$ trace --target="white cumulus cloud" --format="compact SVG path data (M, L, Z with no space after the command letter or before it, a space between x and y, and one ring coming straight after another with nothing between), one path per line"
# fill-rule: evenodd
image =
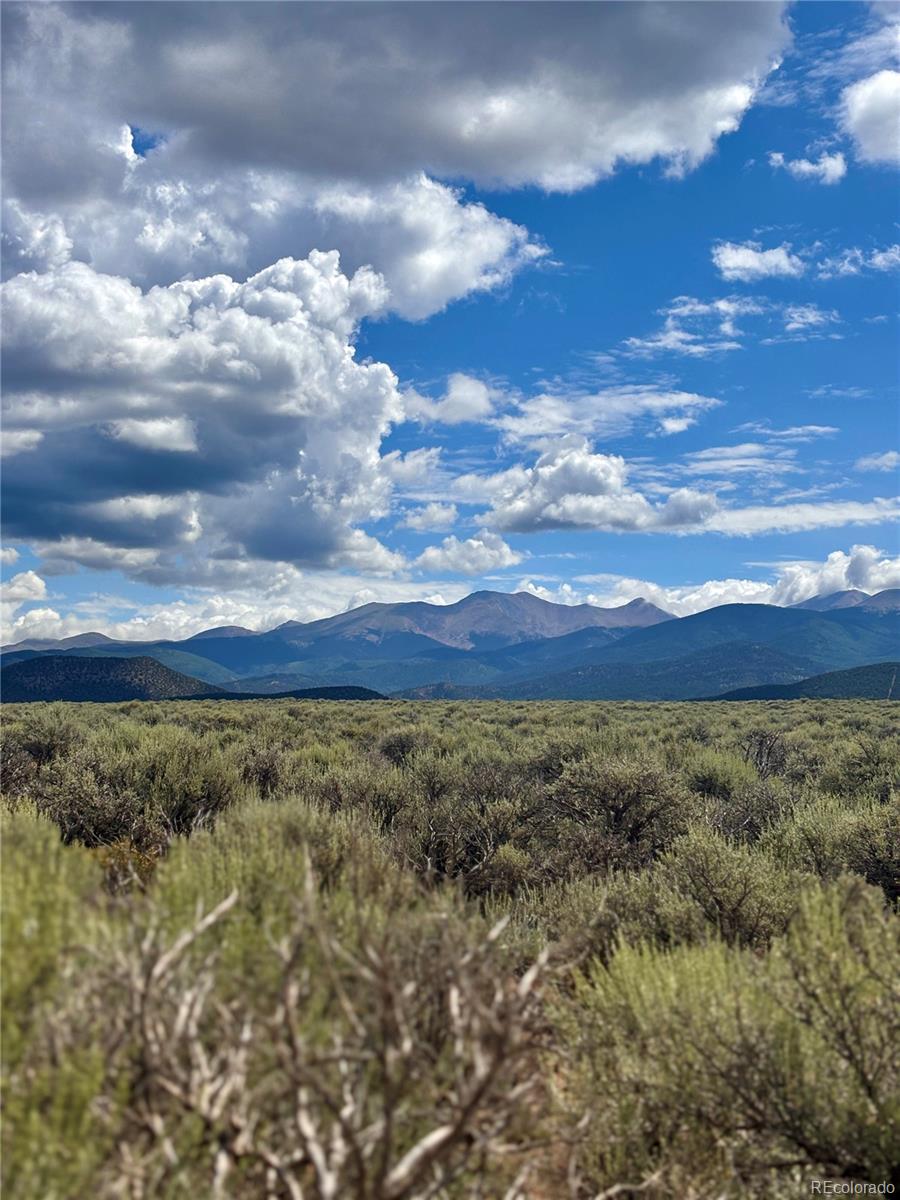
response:
M834 185L845 177L847 169L845 157L841 152L823 153L814 161L806 158L788 159L782 152L769 152L769 162L771 166L786 170L793 178L812 180L825 185Z
M181 452L189 452L198 450L193 423L181 417L161 417L152 419L127 418L113 422L110 428L112 436L135 445L148 448Z
M73 261L44 274L18 274L4 285L5 436L20 453L7 461L5 518L13 536L62 547L75 562L81 546L95 562L97 545L112 547L124 570L177 577L176 548L185 569L184 542L193 542L195 555L222 563L250 559L396 570L403 560L356 526L389 512L392 479L380 456L380 441L402 413L396 378L384 363L357 361L353 344L360 318L383 311L387 293L381 276L362 268L349 278L341 272L337 254L315 252L304 260L283 259L241 283L223 275L147 289Z
M458 511L455 505L432 502L419 508L407 510L402 522L403 526L418 532L426 532L435 531L452 527L458 519Z
M368 263L386 278L393 310L418 320L464 295L501 285L545 251L526 229L468 200L448 180L572 191L625 167L657 161L672 175L694 169L740 121L791 39L781 6L716 3L699 8L597 4L571 9L564 22L552 6L315 6L123 6L115 10L46 4L4 9L6 256L13 269L59 267L69 256L146 283L169 284L187 274L247 276L287 254L300 258L316 247L338 248L350 273Z
M445 395L436 401L421 395L413 389L406 392L404 398L407 417L425 422L432 422L453 425L469 422L483 422L492 414L495 402L500 393L480 380L461 372L450 374Z
M713 247L712 256L714 264L724 279L750 282L769 277L796 278L804 273L806 265L802 258L791 252L791 247L787 242L764 250L759 242L748 241L744 243L720 242Z
M439 546L428 547L415 561L415 566L422 571L443 572L453 572L471 576L481 575L489 571L516 565L522 561L523 555L513 550L498 534L482 529L477 535L462 541L452 535L445 538Z
M854 141L857 158L868 163L900 164L900 71L885 69L849 85L842 93L842 122L844 130Z

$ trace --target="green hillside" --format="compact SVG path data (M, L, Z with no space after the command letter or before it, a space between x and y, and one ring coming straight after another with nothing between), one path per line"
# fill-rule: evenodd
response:
M872 699L883 700L900 699L900 686L897 679L900 674L900 662L885 662L846 670L826 673L792 683L733 689L715 698L725 700L832 699Z
M215 694L215 689L204 682L172 670L148 656L122 658L67 656L42 656L11 664L0 672L0 685L4 702L45 701L113 702L118 701L171 699Z

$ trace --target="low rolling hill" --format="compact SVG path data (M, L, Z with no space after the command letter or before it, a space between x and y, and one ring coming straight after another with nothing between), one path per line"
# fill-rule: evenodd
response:
M211 685L168 668L153 658L138 656L124 658L65 656L51 656L33 658L11 664L0 671L0 695L4 702L45 701L58 700L108 702L114 701L171 699L216 694Z
M0 698L6 703L67 701L76 702L117 702L137 700L202 699L214 700L295 699L369 700L383 698L382 694L371 689L352 686L303 688L274 693L222 690L202 681L172 670L151 657L132 656L127 658L64 656L40 656L13 663L0 671Z
M900 687L897 682L900 675L900 662L884 662L841 671L829 672L791 683L734 689L713 698L723 700L848 699L900 700Z

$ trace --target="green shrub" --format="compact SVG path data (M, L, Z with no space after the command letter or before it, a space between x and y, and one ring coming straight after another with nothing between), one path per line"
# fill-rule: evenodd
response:
M3 1192L14 1200L28 1200L32 1197L63 1200L86 1194L109 1145L92 1109L102 1074L102 1058L96 1047L86 1046L71 1054L58 1052L52 1014L63 1006L73 983L91 962L84 948L99 935L106 906L101 871L85 848L63 846L57 828L23 804L15 813L2 815L2 993L4 1123Z
M164 845L167 840L207 823L246 791L237 767L218 751L214 741L174 727L160 726L152 731L128 726L112 734L100 734L86 740L71 754L54 758L43 767L30 787L37 809L60 825L64 839L99 846L127 839L143 851Z
M735 753L704 748L694 752L685 767L684 776L686 784L693 792L725 801L731 800L738 792L751 788L759 777L751 764Z
M595 1189L654 1178L649 1195L792 1195L812 1173L873 1182L897 1181L900 1156L900 1109L898 1103L900 1012L895 987L900 965L899 923L881 912L878 893L848 880L826 891L806 891L790 933L764 959L718 944L658 954L645 947L621 949L608 966L595 965L580 981L573 997L559 1001L558 1018L567 1040L577 1047L574 1108L592 1114L580 1164Z
M847 871L855 872L883 890L887 899L895 905L900 897L900 802L884 803L864 801L857 807L849 808L833 797L818 797L769 829L764 840L765 847L782 862L798 869L813 872L823 879L830 880Z
M781 820L791 809L793 803L778 780L761 779L751 783L738 786L727 799L712 799L707 808L707 820L716 831L733 840L749 844L756 843L765 831Z
M798 884L804 879L798 872L785 869L775 858L745 846L730 843L712 831L699 826L680 838L663 858L656 873L660 897L667 889L689 901L694 910L727 942L747 946L763 947L786 927L795 906Z
M589 872L650 863L686 827L691 808L689 799L678 782L654 762L605 758L598 752L566 765L549 793L548 813L556 830L557 854L562 864L576 864L578 869Z

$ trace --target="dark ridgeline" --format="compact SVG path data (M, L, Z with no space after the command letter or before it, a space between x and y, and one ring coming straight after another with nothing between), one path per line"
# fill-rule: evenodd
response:
M136 700L211 699L230 699L279 698L269 695L226 691L172 670L147 655L124 658L102 657L68 657L48 655L14 663L0 671L0 700L9 703L49 701L100 702L120 702ZM326 687L288 691L279 694L280 698L354 700L380 699L380 694L369 689L353 687Z

